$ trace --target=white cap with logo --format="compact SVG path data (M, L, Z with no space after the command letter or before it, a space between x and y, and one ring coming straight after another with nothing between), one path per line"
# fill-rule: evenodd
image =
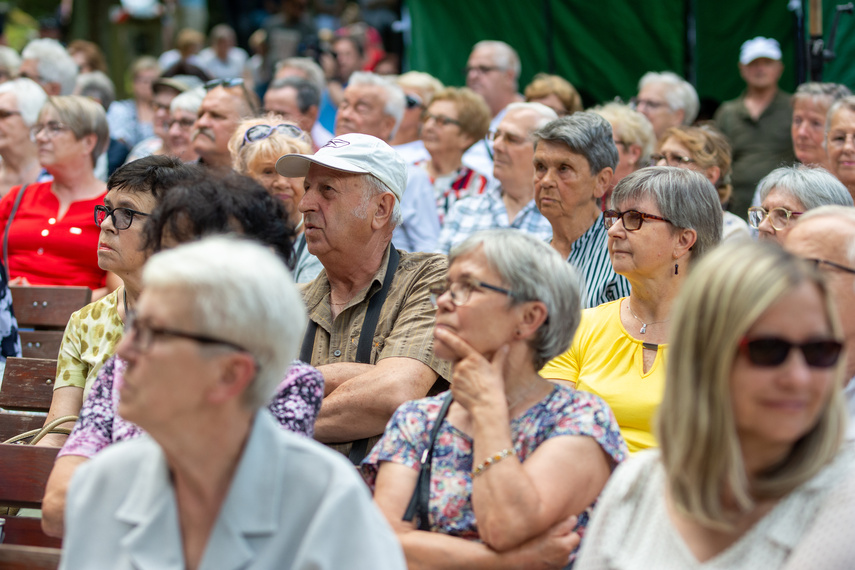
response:
M385 142L378 138L364 134L352 133L334 137L313 155L288 154L279 158L276 164L276 169L279 174L286 177L305 177L312 163L336 170L352 173L370 174L384 183L400 201L407 184L407 165L397 152Z
M761 37L759 36L743 43L740 50L740 56L739 60L741 64L746 65L759 58L768 58L774 60L780 61L782 56L781 48L778 41L772 38Z

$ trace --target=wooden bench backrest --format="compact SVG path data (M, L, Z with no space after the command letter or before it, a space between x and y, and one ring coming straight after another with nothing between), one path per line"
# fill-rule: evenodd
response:
M55 381L57 361L53 359L19 358L11 357L7 359L2 385L0 385L0 407L7 409L35 411L47 411L50 407Z
M15 506L33 508L40 508L47 480L53 467L59 448L41 447L6 444L0 444L0 504L7 506ZM42 532L39 518L8 516L4 519L3 532L3 545L24 545L57 548L61 546L61 539L49 537ZM22 561L22 566L11 566L4 563L16 559L6 559L0 552L0 568L49 568L57 566L26 566ZM31 563L39 558L35 557ZM23 556L26 552L18 554Z
M91 302L92 292L88 287L51 287L29 286L10 286L13 300L13 308L20 327L25 328L35 328L64 329L71 314Z
M53 548L33 546L25 546L14 544L0 544L0 568L7 570L55 570L59 565L61 551L57 548Z

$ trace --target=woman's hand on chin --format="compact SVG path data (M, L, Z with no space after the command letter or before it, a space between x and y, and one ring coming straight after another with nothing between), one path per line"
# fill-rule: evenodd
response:
M470 412L481 405L491 408L497 405L506 405L503 371L510 347L506 344L496 351L489 360L463 339L447 329L438 328L435 334L437 339L448 347L454 355L454 365L452 371L452 389L454 400Z

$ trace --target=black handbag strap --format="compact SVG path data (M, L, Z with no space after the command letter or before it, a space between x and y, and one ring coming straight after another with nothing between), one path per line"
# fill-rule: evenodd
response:
M3 261L7 284L11 281L9 266L8 251L8 240L9 230L20 204L25 191L28 185L22 185L16 197L13 207L7 220L7 223L4 230L2 247Z
M419 518L418 526L419 530L430 530L428 514L429 510L431 467L434 445L441 425L445 418L453 398L452 392L449 391L443 403L431 432L428 447L424 450L420 462L420 470L414 491L403 517L402 521L412 521L415 516Z
M371 296L364 320L357 347L355 363L370 363L373 340L382 307L386 299L399 264L400 256L396 248L392 245L382 287ZM317 331L317 323L309 318L300 353L300 360L310 363ZM349 458L354 465L359 465L367 453L368 438L364 438L353 442L350 453Z

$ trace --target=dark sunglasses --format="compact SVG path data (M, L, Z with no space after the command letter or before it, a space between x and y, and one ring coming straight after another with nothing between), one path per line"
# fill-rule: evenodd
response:
M405 94L406 106L407 109L421 108L425 107L422 101L417 95Z
M781 365L785 362L792 348L798 348L802 353L805 361L811 368L828 368L833 366L837 363L843 347L843 343L832 339L812 341L800 344L792 343L785 339L773 337L751 339L743 338L739 346L752 364L763 367L772 367Z
M248 129L245 133L241 148L247 144L255 143L270 137L273 133L278 132L294 138L303 139L304 132L295 125L287 124L279 124L274 126L268 125L256 125Z

